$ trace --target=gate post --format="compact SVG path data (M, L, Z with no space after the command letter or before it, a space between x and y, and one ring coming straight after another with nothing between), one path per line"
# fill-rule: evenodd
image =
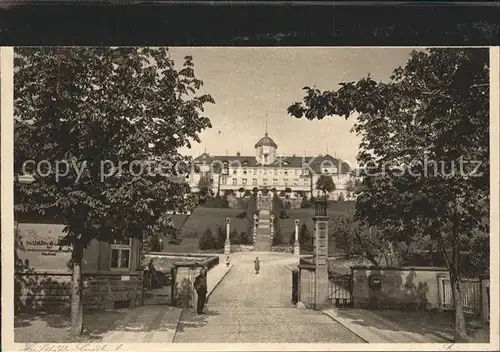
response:
M329 292L329 285L327 259L328 253L328 224L329 218L326 213L327 205L326 199L320 199L316 201L315 212L313 219L315 221L314 252L315 276L315 302L314 306L316 310L322 310L327 304Z

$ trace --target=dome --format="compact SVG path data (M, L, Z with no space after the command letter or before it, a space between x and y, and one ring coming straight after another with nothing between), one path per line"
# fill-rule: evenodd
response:
M264 137L262 138L256 143L255 148L261 147L264 146L270 146L276 148L278 147L276 143L269 137L267 133L266 133Z

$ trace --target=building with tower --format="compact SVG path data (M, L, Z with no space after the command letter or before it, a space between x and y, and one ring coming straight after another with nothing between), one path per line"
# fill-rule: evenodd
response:
M232 155L211 155L206 152L194 159L195 166L188 177L188 181L192 191L197 192L201 177L206 176L211 177L214 194L223 194L230 190L239 197L257 188L260 194L271 191L281 195L286 195L292 198L318 196L323 192L316 189L316 182L321 175L330 175L335 183L335 190L329 194L329 199L354 199L353 188L356 182L356 177L347 163L328 154L315 156L297 155L285 156L279 155L277 143L266 133L255 145L255 155L241 155L240 151Z

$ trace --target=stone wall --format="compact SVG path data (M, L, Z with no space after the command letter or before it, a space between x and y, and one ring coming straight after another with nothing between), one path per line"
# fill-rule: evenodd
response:
M29 271L15 274L15 307L17 311L32 311L36 310L49 311L69 309L71 299L71 273L44 272ZM143 294L143 277L141 272L133 273L123 273L110 272L106 273L83 273L83 297L84 309L111 309L118 305L129 307L134 307L142 304Z
M255 247L252 245L231 245L231 253L238 252L249 252L254 251Z
M271 246L271 252L289 253L293 254L294 250L294 249L293 245L280 245L276 246Z
M353 277L353 288L352 292L354 305L355 308L392 309L435 309L439 308L439 284L438 276L442 276L449 277L446 268L421 267L409 268L390 268L376 269L369 267L358 266L351 268ZM381 282L380 288L370 288L369 282L371 275L379 275Z

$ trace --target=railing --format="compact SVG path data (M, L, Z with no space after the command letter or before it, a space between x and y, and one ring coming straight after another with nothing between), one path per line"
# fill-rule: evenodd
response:
M481 313L481 281L478 279L465 279L460 282L461 298L464 312L469 314L478 315ZM450 310L454 309L454 305L452 289L450 280L444 277L441 281L441 308L445 310Z

